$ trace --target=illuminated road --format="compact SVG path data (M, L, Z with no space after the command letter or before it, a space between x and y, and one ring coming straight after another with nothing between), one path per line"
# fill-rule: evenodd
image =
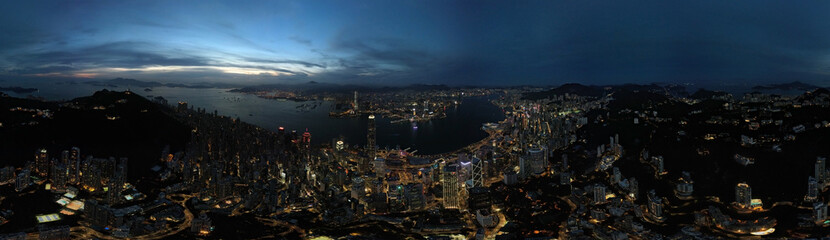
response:
M290 229L286 231L279 234L279 235L284 237L292 232L298 232L301 238L305 238L306 234L305 230L287 222L279 220L268 218L257 217L256 219L267 226L276 227L278 226L287 228Z

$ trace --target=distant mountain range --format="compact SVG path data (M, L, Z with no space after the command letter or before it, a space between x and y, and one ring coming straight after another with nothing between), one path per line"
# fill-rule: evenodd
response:
M524 98L533 100L538 99L547 98L553 95L559 95L570 94L582 96L599 97L613 92L617 92L622 90L630 92L646 92L661 93L672 96L688 96L688 93L683 85L671 84L666 84L662 85L658 84L641 85L635 84L613 85L603 85L599 86L595 85L584 85L576 83L568 83L552 89L545 91L524 94Z
M462 87L450 87L446 85L414 84L401 87L376 87L356 85L344 85L329 83L321 83L313 81L297 84L270 84L237 88L230 91L233 92L252 92L265 91L277 89L302 91L308 94L319 93L323 92L342 93L357 91L362 92L383 92L405 90L421 91L434 90L442 90L459 89Z
M794 90L809 91L814 90L821 87L796 81L792 82L779 84L772 84L755 86L751 89L756 91L765 90Z
M134 79L124 78L116 78L111 80L101 81L88 81L83 83L95 86L106 87L137 87L141 88L164 87L193 88L210 88L221 87L218 85L209 84L195 85L191 85L176 83L162 83L154 81L143 81Z
M20 94L31 93L38 91L38 89L36 88L26 88L15 86L11 86L13 87L0 87L0 92L3 91L7 91L16 93Z
M689 94L683 85L675 84L654 84L642 85L634 84L612 85L584 85L577 83L568 83L552 89L538 92L526 93L523 98L533 100L547 98L554 95L572 94L576 95L592 97L600 97L606 94L623 90L634 92L640 92L659 93L667 96L682 97L687 97L697 99L706 99L719 96L724 96L730 93L722 91L713 91L700 88L694 94ZM817 86L796 81L788 83L763 85L756 86L746 90L757 91L790 91L794 90L803 91L811 91L824 88Z

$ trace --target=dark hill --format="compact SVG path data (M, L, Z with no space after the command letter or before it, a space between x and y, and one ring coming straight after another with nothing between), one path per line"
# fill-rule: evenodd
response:
M52 118L32 118L26 121L38 122L36 125L26 126L18 124L10 124L0 128L0 159L4 159L4 165L22 166L26 161L31 160L36 149L46 147L52 158L60 158L60 152L77 145L81 150L82 156L93 155L97 157L129 157L129 179L135 179L148 173L150 168L157 163L163 148L168 144L173 152L183 150L190 135L190 129L166 114L169 109L151 102L136 94L129 92L117 92L102 90L91 96L79 98L64 103L42 102L24 99L8 98L1 100L0 116L5 117L10 113L8 106L32 106L48 109L54 114Z

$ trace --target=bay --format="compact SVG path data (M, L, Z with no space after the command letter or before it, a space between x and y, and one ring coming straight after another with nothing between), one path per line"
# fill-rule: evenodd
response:
M352 118L332 118L327 115L334 103L329 101L308 101L300 102L260 98L249 94L230 92L226 89L216 88L184 88L156 87L144 92L144 88L110 87L109 90L129 90L146 97L162 96L172 105L180 101L187 102L189 106L202 108L209 112L217 111L219 115L229 116L274 131L279 127L285 127L287 131L296 130L300 135L307 130L312 134L312 144L330 144L336 138L341 138L351 147L366 145L367 139L368 120L366 115ZM465 97L461 104L448 108L446 118L416 123L407 122L391 123L391 119L381 116L376 119L377 144L382 148L410 148L426 155L449 152L479 141L488 135L481 128L483 123L500 121L504 119L504 111L488 101L497 96ZM12 96L23 97L31 95L49 100L65 100L89 95L104 88L81 83L44 82L32 82L22 83L17 86L38 88L39 91L29 94L6 93ZM315 104L316 107L302 107Z

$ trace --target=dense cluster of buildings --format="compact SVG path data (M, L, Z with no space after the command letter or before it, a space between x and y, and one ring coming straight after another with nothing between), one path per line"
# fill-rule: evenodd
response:
M332 139L331 145L311 146L312 132L286 131L283 127L273 132L179 102L169 113L192 129L184 152L162 151L153 178L162 186L154 199L149 199L127 182L128 159L83 157L79 148L66 149L56 155L44 148L35 152L33 160L21 168L0 167L0 182L23 192L47 184L65 210L59 214L83 214L83 226L116 237L134 237L149 234L174 233L188 228L191 235L210 236L216 224L208 213L232 216L251 213L265 220L289 224L298 222L296 214L317 214L321 217L301 220L332 226L344 226L359 221L382 221L423 236L492 239L514 239L539 237L625 239L631 236L653 239L670 236L703 239L713 232L724 236L764 235L774 233L778 220L765 214L772 205L753 197L750 178L728 184L735 196L701 196L700 183L708 180L698 171L677 168L677 156L649 144L656 132L647 127L670 127L671 141L689 139L704 142L717 142L727 139L740 150L729 163L744 169L756 159L744 149L762 149L780 153L782 143L828 125L820 119L810 123L781 120L789 107L828 106L828 96L800 99L748 95L742 102L724 98L716 113L690 109L687 116L713 115L698 123L661 113L647 105L639 109L608 109L614 94L597 97L563 94L540 100L522 99L520 89L507 89L493 103L506 111L504 121L484 125L488 138L452 153L419 156L406 149L384 149L377 147L375 115L367 114L366 146L351 145L343 139ZM810 211L809 227L830 224L824 190L830 183L825 157L817 157L801 205ZM393 107L412 107L411 115L426 114L436 106L434 93L445 97L442 101L459 97L458 93L437 91L404 98ZM740 132L697 132L683 127L695 123L740 128ZM588 124L596 130L612 124L651 131L648 139L624 128L598 134L585 128ZM355 96L353 109L383 114L404 114L376 112L389 106L368 105ZM67 228L41 229L41 236L63 236ZM694 216L694 222L678 223L680 213ZM710 151L704 146L696 148L699 158L707 157ZM773 125L784 132L764 131ZM720 114L721 110L741 113Z

